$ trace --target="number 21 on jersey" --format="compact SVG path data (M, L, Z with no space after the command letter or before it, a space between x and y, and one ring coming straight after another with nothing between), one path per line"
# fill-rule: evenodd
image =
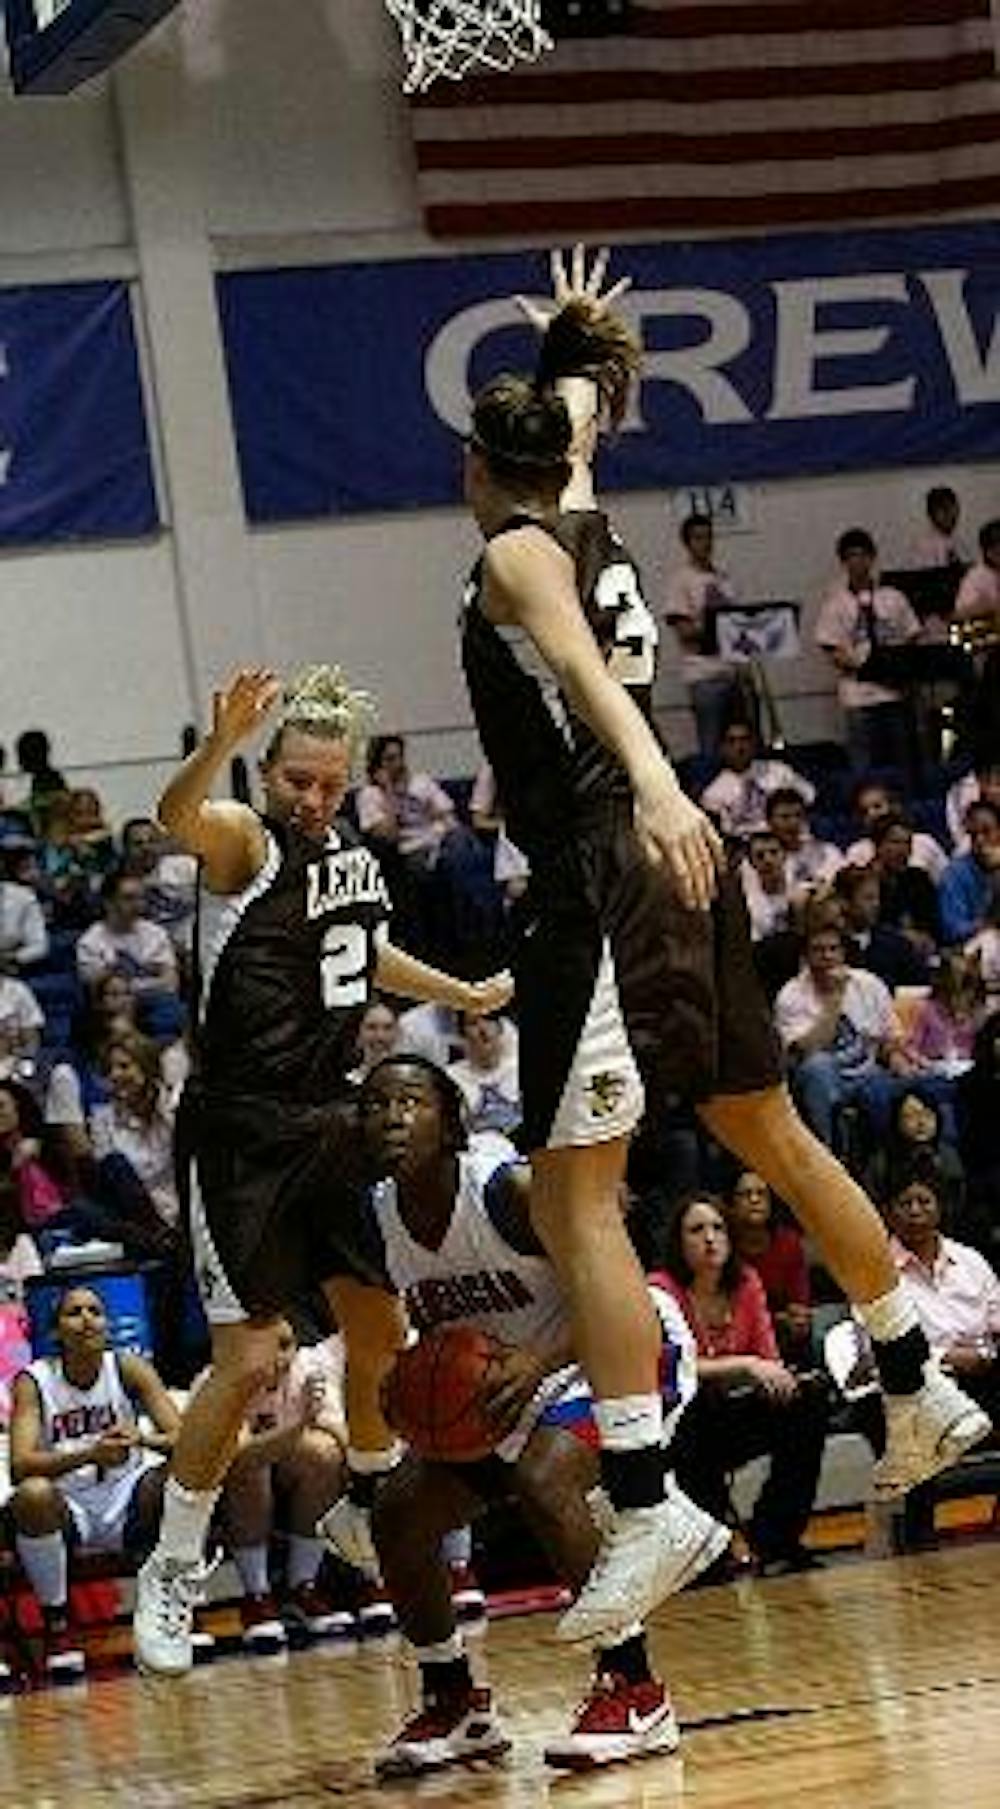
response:
M320 967L321 989L324 1008L328 1010L345 1010L365 1003L368 996L368 933L361 925L354 923L334 923L325 933L321 944Z

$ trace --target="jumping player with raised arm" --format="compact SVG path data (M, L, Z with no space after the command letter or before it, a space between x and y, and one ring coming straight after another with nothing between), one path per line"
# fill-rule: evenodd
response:
M273 1367L283 1312L309 1286L322 1283L348 1350L347 1402L353 1470L371 1474L388 1467L391 1440L377 1407L379 1381L402 1340L399 1307L363 1264L356 1238L361 1162L355 1112L347 1080L360 1015L374 987L476 1013L498 1009L511 996L510 976L467 984L415 960L388 941L389 900L378 862L339 813L372 709L336 668L316 667L293 680L261 764L265 815L239 803L210 801L211 787L241 743L261 726L281 695L279 680L266 669L242 670L215 698L213 728L171 781L160 800L159 818L182 847L200 859L197 955L201 986L192 1072L180 1117L180 1155L189 1162L191 1235L195 1267L212 1333L212 1370L185 1413L166 1490L159 1543L139 1574L135 1618L136 1657L145 1669L170 1674L191 1668L191 1612L199 1591L206 1531L250 1401Z
M704 958L703 1001L710 1010L701 1063L678 1075L679 1089L694 1098L707 1129L747 1167L762 1175L793 1210L820 1247L825 1262L856 1305L873 1339L886 1398L889 1443L875 1474L876 1491L883 1496L899 1494L951 1463L989 1430L986 1419L972 1401L936 1366L894 1270L882 1221L866 1195L833 1155L803 1124L782 1079L765 1001L754 971L744 907L738 886L722 875L710 916L688 921L684 932ZM599 252L588 275L583 246L574 247L569 275L560 253L553 254L554 307L521 301L523 309L542 335L537 376L544 390L563 398L572 416L571 479L560 501L563 509L599 511L591 472L601 429L624 414L629 380L640 365L639 346L610 308L630 284L626 277L601 296L609 254ZM669 1016L663 1034L672 1035Z

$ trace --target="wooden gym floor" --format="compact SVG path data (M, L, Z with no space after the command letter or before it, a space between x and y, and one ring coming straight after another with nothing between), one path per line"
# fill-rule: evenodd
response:
M371 1780L370 1753L396 1726L412 1700L412 1674L397 1644L341 1649L328 1646L283 1659L222 1659L176 1684L152 1683L128 1673L65 1690L11 1698L0 1704L0 1803L7 1809L257 1809L420 1802L478 1809L533 1809L537 1805L618 1809L817 1809L997 1809L1000 1791L1000 1545L987 1545L874 1564L849 1563L813 1575L690 1593L657 1616L655 1656L671 1678L684 1732L681 1755L583 1777L556 1777L540 1763L544 1734L563 1725L584 1677L586 1660L554 1644L549 1616L497 1622L476 1646L478 1669L488 1656L491 1680L516 1742L507 1767L376 1787Z

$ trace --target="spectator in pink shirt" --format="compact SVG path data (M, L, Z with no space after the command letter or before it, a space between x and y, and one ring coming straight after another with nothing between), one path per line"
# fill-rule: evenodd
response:
M709 757L718 754L726 722L739 713L743 698L738 667L719 656L714 615L720 609L736 603L736 593L728 576L716 566L714 558L714 529L711 517L694 512L683 522L679 534L685 550L685 562L668 577L665 618L674 631L681 647L680 674L686 685L695 721L699 752Z
M986 992L978 959L957 949L943 952L932 982L930 996L922 1001L912 1021L906 1044L908 1051L924 1070L955 1078L972 1068L976 1036L986 1016Z
M722 1204L711 1196L697 1194L680 1204L667 1236L665 1272L651 1278L678 1300L697 1342L699 1391L683 1414L673 1445L678 1482L701 1505L724 1519L728 1504L727 1475L736 1467L759 1455L770 1454L771 1469L753 1510L748 1536L762 1569L798 1570L816 1563L802 1543L816 1491L827 1429L828 1409L825 1382L792 1372L781 1360L763 1286L755 1269L743 1263L733 1249Z
M903 690L865 674L873 655L917 640L921 625L906 597L897 589L879 583L876 576L877 548L871 535L863 528L851 528L839 537L836 550L844 576L829 590L821 606L815 632L816 643L828 654L838 674L838 694L845 720L847 746L854 767L890 766L905 770L911 762L910 732Z
M932 1348L996 1420L1000 1399L1000 1371L997 1352L1000 1341L1000 1279L981 1252L943 1234L941 1202L933 1164L916 1162L908 1176L903 1176L888 1204L886 1215L892 1238L892 1254Z

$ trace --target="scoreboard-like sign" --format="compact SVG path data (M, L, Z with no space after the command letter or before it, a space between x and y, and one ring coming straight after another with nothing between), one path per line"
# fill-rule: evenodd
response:
M65 94L111 66L178 4L178 0L3 0L11 77L16 93Z

